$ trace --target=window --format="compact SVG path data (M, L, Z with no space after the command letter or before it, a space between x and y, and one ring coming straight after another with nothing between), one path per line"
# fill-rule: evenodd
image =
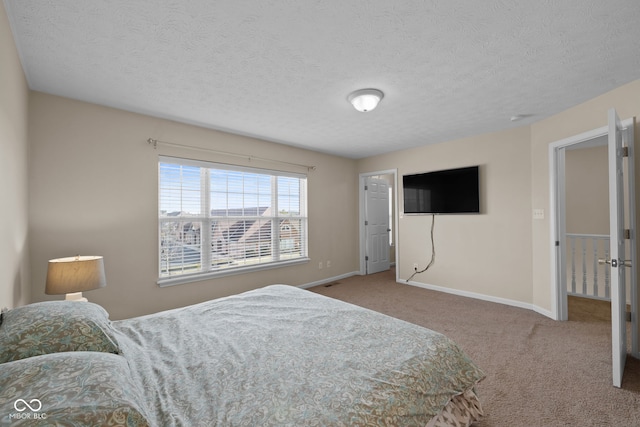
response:
M228 274L293 264L308 261L307 250L306 175L241 167L161 156L159 166L159 285L175 284Z

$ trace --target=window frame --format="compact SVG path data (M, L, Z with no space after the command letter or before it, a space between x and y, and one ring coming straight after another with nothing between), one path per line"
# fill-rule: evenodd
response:
M158 223L157 221L158 241L157 245L158 275L157 284L161 287L170 286L228 276L302 264L310 261L308 254L308 221L307 174L244 166L169 156L158 156L157 207ZM212 260L212 250L203 250L203 248L211 247L214 242L213 233L206 233L202 230L211 230L215 221L239 219L237 221L264 219L256 210L256 216L216 216L212 215L211 203L210 170L221 170L271 176L272 185L271 206L275 212L267 217L271 223L271 236L269 240L271 247L271 256L278 259L253 264L217 269L210 265ZM162 232L163 224L171 222L188 223L200 222L200 265L209 267L201 271L163 276L162 263L163 257ZM200 190L201 206L199 214L185 215L181 214L175 217L162 216L162 179L161 174L162 164L169 164L200 168ZM300 215L282 215L278 208L278 194L274 187L274 182L281 178L297 178L300 186ZM280 253L280 233L282 229L282 222L290 218L300 222L300 249L301 255L292 259L283 259Z

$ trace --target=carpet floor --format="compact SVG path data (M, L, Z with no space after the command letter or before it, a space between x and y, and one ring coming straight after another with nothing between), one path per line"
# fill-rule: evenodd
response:
M455 341L487 375L477 389L485 414L476 427L503 426L601 426L640 427L640 360L628 356L621 389L613 387L611 372L611 338L610 321L599 316L573 315L568 322L554 321L533 311L429 290L396 282L394 269L367 276L356 276L308 289L315 292L364 307L443 333Z

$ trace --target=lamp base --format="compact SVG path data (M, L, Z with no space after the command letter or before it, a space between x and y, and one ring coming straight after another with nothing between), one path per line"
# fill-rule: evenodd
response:
M73 293L67 293L64 300L69 301L84 302L88 302L88 300L82 296L82 292L77 292Z

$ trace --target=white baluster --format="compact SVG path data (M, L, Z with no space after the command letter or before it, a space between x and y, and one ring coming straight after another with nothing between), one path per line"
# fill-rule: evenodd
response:
M576 292L576 273L575 252L575 237L572 236L570 237L571 247L571 291L574 295Z
M587 275L586 258L587 250L586 237L582 237L581 239L582 257L582 294L584 295L588 295L587 290Z
M593 237L593 296L599 297L598 296L598 243L598 239Z
M609 264L605 265L605 298L610 301L610 279L609 275L610 273L610 269ZM605 246L605 259L609 259L609 240L607 240L607 244Z

